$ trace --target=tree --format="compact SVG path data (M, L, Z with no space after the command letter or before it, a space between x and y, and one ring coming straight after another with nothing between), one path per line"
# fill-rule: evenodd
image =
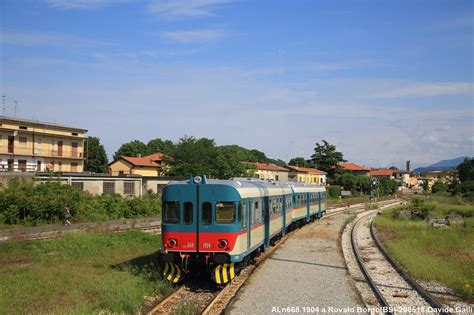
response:
M344 191L345 190L355 191L356 187L356 176L352 174L348 173L344 173L340 178L340 184L344 187Z
M438 182L434 183L431 189L432 193L442 192L446 192L448 188L446 184L440 181L436 181Z
M314 149L314 153L311 157L311 161L314 166L319 169L325 171L332 176L334 172L332 168L333 166L337 168L337 165L342 162L346 162L343 157L343 153L336 151L336 146L332 145L325 140L322 140L323 144L316 143L316 147Z
M250 167L241 163L242 161L246 161L245 156L245 152L241 150L241 148L237 146L225 146L217 148L216 167L216 177L221 179L225 179L242 176L247 176L247 171Z
M378 190L380 195L385 195L394 194L397 190L398 187L396 182L395 180L382 177L382 178L379 179L378 184Z
M174 143L170 140L163 140L159 138L157 138L149 141L147 144L148 149L150 153L162 153L165 155L172 156L174 151L175 147Z
M108 160L106 152L103 146L100 142L99 138L90 136L86 140L86 146L85 144L86 152L85 171L97 173L108 173Z
M457 168L459 179L462 183L466 181L473 180L474 180L474 159L472 158L466 158L462 163L457 166Z
M115 152L114 157L114 161L122 156L136 157L136 156L140 155L144 156L152 153L147 146L142 142L138 140L134 140L124 144Z
M255 149L250 150L250 151L252 158L252 162L268 163L269 162L267 157L265 153Z
M214 140L212 139L203 138L197 139L191 136L186 136L181 138L174 151L173 160L169 161L171 167L169 173L171 175L183 176L200 175L206 175L216 177L217 173L216 168L217 151Z
M268 159L267 163L273 164L283 167L287 166L286 162L280 159Z
M356 190L366 194L370 194L371 188L371 179L369 178L371 177L359 175L361 176L355 176L356 184Z
M422 187L425 192L429 192L429 185L428 180L424 179L426 180L423 180L422 185Z
M302 167L310 167L310 161L305 160L303 157L296 157L291 159L288 164L293 166Z

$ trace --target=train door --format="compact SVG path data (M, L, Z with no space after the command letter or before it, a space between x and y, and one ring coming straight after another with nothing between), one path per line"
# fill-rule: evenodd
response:
M246 203L247 206L245 207L246 211L246 215L245 220L246 218L247 236L247 248L248 250L251 246L251 225L252 219L251 221L252 214L252 210L251 212L253 202Z
M264 197L262 207L263 205L263 215L265 230L264 245L265 248L269 246L270 238L270 218L269 207L270 209L269 203L269 199L268 197Z
M321 192L318 192L318 216L320 219L322 215L321 210L321 196L322 198L321 194L322 196Z
M311 206L310 197L309 198L310 194L308 193L304 194L304 195L306 198L306 222L309 222L310 215L309 214Z
M187 233L181 233L184 237L186 234L186 240L182 243L183 250L194 250L198 249L198 240L197 236L198 218L199 218L198 211L198 203L196 199L198 195L199 185L186 185L183 189L181 200L183 200L181 207L182 215L182 219L181 232L189 232Z
M285 195L283 195L282 200L282 212L283 222L282 231L282 235L285 235L286 227L286 221L287 203L287 196Z

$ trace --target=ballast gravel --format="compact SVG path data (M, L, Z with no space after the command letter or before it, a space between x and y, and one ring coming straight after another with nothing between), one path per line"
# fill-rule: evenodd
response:
M305 313L352 313L346 308L355 308L364 306L355 292L352 281L348 275L339 244L341 229L349 215L341 214L306 226L297 231L280 246L271 257L267 259L261 267L256 270L228 308L228 313L233 314Z

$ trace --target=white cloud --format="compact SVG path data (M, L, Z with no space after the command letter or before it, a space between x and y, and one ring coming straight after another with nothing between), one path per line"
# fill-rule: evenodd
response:
M47 4L51 7L61 9L93 9L107 6L120 3L125 3L131 0L46 0Z
M396 86L392 89L372 94L367 96L369 98L396 98L413 96L416 97L434 96L448 94L468 94L474 92L474 84L470 83L462 82L453 82L431 83L423 83L415 82L413 83L406 84L403 86Z
M198 29L196 30L184 30L172 31L164 32L160 33L161 36L169 40L184 44L199 43L206 43L216 41L223 38L229 34L225 30L221 29Z
M35 31L29 32L18 32L1 30L0 42L5 45L26 46L42 46L65 47L89 47L113 45L113 42L101 41L83 37L52 32Z
M149 12L157 14L166 19L187 18L196 18L200 17L213 16L216 9L233 1L231 0L155 0L150 3L147 8Z
M255 69L232 67L194 67L188 64L137 62L123 58L123 62L100 64L89 67L80 67L69 80L56 80L54 87L41 85L41 80L54 78L54 70L50 73L28 69L30 84L24 83L15 87L5 83L4 94L17 96L22 105L19 114L28 119L32 115L44 115L37 119L54 120L90 129L89 135L100 136L110 155L123 143L135 138L146 141L155 136L177 140L185 134L201 137L214 138L218 144L236 144L265 151L269 156L287 160L296 156L310 157L316 142L326 139L344 153L345 159L372 167L401 166L407 159L418 165L426 165L443 159L472 154L472 108L464 97L450 98L447 105L443 98L429 107L392 98L385 105L383 100L362 98L369 92L384 92L392 85L395 89L411 83L398 80L348 79L314 80L302 83L289 82L285 80L265 80L260 74L278 71L270 68ZM73 117L69 114L73 108L81 108L81 114ZM154 126L152 135L149 130L150 124ZM258 126L258 133L253 126Z

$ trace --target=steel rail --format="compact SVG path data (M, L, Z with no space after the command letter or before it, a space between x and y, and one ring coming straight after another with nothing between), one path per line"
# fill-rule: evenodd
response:
M246 268L233 280L237 280L242 283L240 283L234 294L222 309L224 313L229 305L231 305L235 297L235 295L240 289L240 288L247 280L256 269L261 266L264 261L289 237L290 237L296 229L285 234L285 236L267 253L265 252L263 257L258 257L262 259L260 259L254 264L247 267L250 268L249 272L245 274L244 279L238 279L244 272L248 268ZM185 285L189 284L189 282L185 282L178 287L175 291L171 293L165 298L152 308L147 314L151 315L156 313L156 311L164 305L172 301L176 297L180 295L185 288ZM356 210L364 209L365 205L366 204L355 205L351 208L344 208L340 210L327 212L324 216L319 219L322 220L344 213ZM204 309L202 312L204 314L210 314L212 308L218 301L221 297L221 294L226 293L220 290ZM394 203L398 203L391 200L383 201L379 203L389 204Z
M374 220L371 221L370 228L370 233L373 240L375 244L384 257L405 281L431 306L439 313L445 315L450 315L451 313L447 311L445 307L432 296L419 284L411 277L407 274L404 270L389 254L378 238L375 231L374 226Z
M369 286L373 292L376 298L380 302L381 306L387 308L388 311L384 312L386 314L395 314L390 311L390 305L386 300L369 274L362 261L359 250L356 243L355 238L355 228L359 223L363 219L369 215L370 213L363 216L356 221L352 227L350 237L351 235L351 242L354 255L357 263Z

